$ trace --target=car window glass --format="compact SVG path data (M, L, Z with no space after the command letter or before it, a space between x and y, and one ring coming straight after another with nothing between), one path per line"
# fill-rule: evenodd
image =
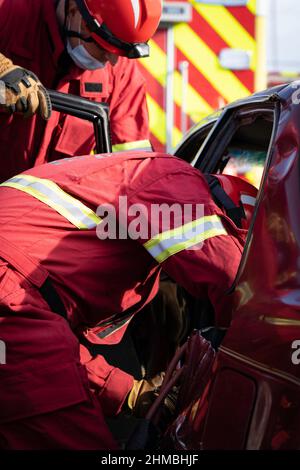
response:
M259 188L263 173L265 163L272 134L273 124L271 117L269 115L265 117L259 117L249 124L241 125L234 134L230 142L224 152L220 164L219 172L246 178L250 183Z

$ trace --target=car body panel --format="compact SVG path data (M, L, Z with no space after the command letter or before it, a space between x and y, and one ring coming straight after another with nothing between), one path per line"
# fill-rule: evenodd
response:
M228 304L232 310L232 321L224 340L218 351L211 376L203 393L195 400L182 404L179 415L167 432L167 443L176 449L300 449L300 366L292 360L295 342L300 340L300 234L299 213L300 191L299 155L300 145L300 127L299 84L281 86L258 95L252 95L255 101L263 96L263 100L277 99L276 120L255 211L236 282L228 296ZM232 104L230 110L254 104L251 97L241 103ZM224 111L220 119L224 119Z

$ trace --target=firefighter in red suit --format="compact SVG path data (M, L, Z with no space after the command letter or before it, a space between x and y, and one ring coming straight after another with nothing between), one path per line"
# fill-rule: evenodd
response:
M14 90L23 81L19 71L23 67L36 75L44 87L80 96L98 102L107 102L110 106L110 114L113 150L144 149L151 148L149 141L148 116L145 93L145 82L139 71L136 60L130 60L149 55L149 48L146 42L154 33L158 25L161 13L161 0L0 0L0 52L20 67L17 74L11 74L12 65L0 57L0 80ZM18 113L10 115L2 111L0 115L0 151L1 155L0 182L16 174L37 165L60 158L91 153L95 146L92 124L54 111L46 123L38 114L26 120ZM21 101L17 107L18 111L22 110ZM22 105L26 108L28 104L25 99ZM10 80L5 79L8 71ZM0 110L1 108L1 88L0 90ZM49 110L43 117L50 115Z
M116 415L125 403L131 390L141 389L132 376L109 364L100 356L93 357L79 342L80 337L92 329L99 342L114 343L120 340L130 320L157 292L161 268L196 297L209 298L214 306L217 323L222 326L228 325L229 316L224 307L225 294L235 278L247 232L243 225L240 229L213 200L207 183L201 173L182 160L165 154L134 152L106 156L94 155L60 160L31 169L10 179L0 185L0 339L6 346L6 364L0 366L0 447L7 449L114 449L116 445L105 423L103 413L108 416ZM159 216L156 220L150 215L153 207L171 207L175 202L180 209L189 208L188 217L183 220L181 212L175 212L167 228ZM149 215L141 221L136 218L136 209ZM246 184L245 198L251 198Z

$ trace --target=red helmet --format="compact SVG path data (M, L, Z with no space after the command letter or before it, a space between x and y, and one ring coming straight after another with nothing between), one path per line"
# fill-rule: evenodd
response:
M91 36L101 47L114 54L131 58L147 57L149 54L149 48L147 41L152 37L156 30L160 20L162 9L162 0L75 0L79 10L88 28L91 32Z
M244 179L236 176L230 175L221 174L217 174L213 176L215 176L226 193L234 203L238 207L242 206L246 217L242 219L242 228L247 229L249 228L250 223L254 210L257 195L258 191L254 186Z

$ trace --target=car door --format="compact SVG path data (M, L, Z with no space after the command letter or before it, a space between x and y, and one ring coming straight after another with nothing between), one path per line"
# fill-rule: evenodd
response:
M257 187L259 187L272 135L275 118L275 95L266 95L235 103L225 108L193 128L175 150L174 155L187 161L204 173L226 173L244 177Z
M257 383L246 368L233 368L228 361L221 369L219 365L219 374L207 381L207 386L203 394L190 392L185 394L180 410L179 417L168 430L166 442L170 445L170 439L175 448L184 450L221 448L226 449L242 449L245 445L257 397ZM252 167L259 165L261 169L257 182L259 189L256 205L240 267L246 262L247 249L251 240L256 215L258 206L263 198L266 180L274 151L275 139L278 134L279 122L282 100L277 96L273 95L259 101L240 103L225 108L222 114L209 133L204 141L200 142L198 153L194 158L193 165L204 172L221 172L234 171L242 173L246 162ZM213 370L218 366L220 355L219 351ZM230 290L235 291L236 281ZM188 365L190 361L188 355L185 360ZM227 345L228 332L225 339L225 345ZM220 348L222 354L224 342ZM243 331L245 338L248 332ZM197 368L201 368L200 360ZM189 369L185 372L189 377ZM195 370L195 363L191 365ZM200 390L201 378L198 389ZM243 397L242 403L239 397Z

